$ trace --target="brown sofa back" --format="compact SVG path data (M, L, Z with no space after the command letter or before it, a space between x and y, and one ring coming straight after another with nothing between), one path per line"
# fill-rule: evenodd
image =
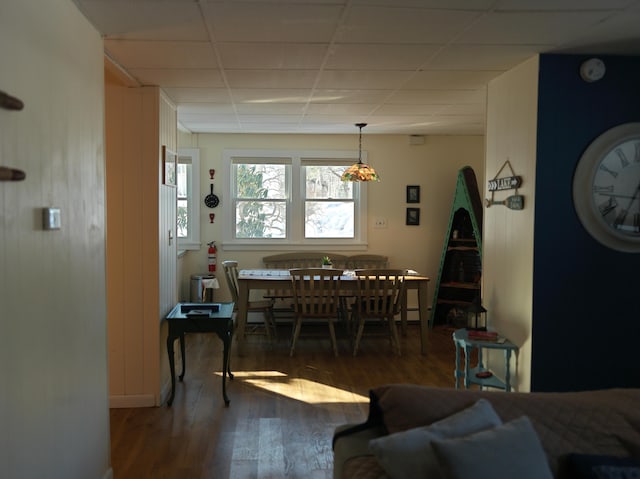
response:
M530 418L539 436L555 478L562 467L561 458L571 453L616 456L640 456L640 389L615 389L595 391L560 393L509 393L490 391L460 390L404 384L382 386L372 390L372 414L379 415L389 433L397 432L433 423L467 407L483 397L488 399L504 422L526 415Z

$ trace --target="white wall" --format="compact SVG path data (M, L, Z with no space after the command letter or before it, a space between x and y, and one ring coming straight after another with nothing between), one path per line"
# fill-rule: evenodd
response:
M0 476L13 479L96 479L110 477L107 379L105 273L105 193L103 123L103 68L101 39L70 0L3 0L0 6L0 89L25 101L23 112L0 110L0 165L18 168L27 172L24 182L0 182L0 362L3 380L0 392ZM40 215L43 207L60 207L62 214L62 229L44 232Z
M369 218L368 235L368 253L388 255L392 267L411 268L436 279L458 173L461 167L468 165L474 168L480 185L483 181L484 161L484 138L480 136L427 136L423 145L410 145L408 135L367 135L365 129L362 140L363 150L367 150L369 162L381 176L382 182L368 185L368 208ZM179 147L199 147L201 152L201 192L209 191L209 168L216 168L215 191L218 196L223 192L222 157L223 149L250 148L279 149L358 150L357 130L354 135L273 135L207 134L190 135L181 132L178 136ZM181 288L185 293L190 275L207 272L206 243L213 240L221 241L224 215L225 198L221 197L220 206L214 210L201 206L201 235L204 248L197 252L188 253L184 259L184 275ZM246 268L260 267L262 257L279 251L225 251L223 247L218 250L217 260L236 259ZM406 185L421 185L420 204L406 204ZM405 221L407 207L420 207L420 226L406 226ZM374 229L372 224L375 217L387 218L388 229ZM220 299L231 299L223 280L219 294ZM216 213L215 223L210 225L208 215L212 211ZM430 302L433 287L430 287Z
M525 197L524 211L510 210L503 206L493 206L484 210L483 261L483 304L488 311L487 317L489 326L507 337L520 347L517 359L512 360L511 372L518 372L512 382L518 391L530 391L533 266L534 202L536 165L537 96L539 58L535 57L490 82L488 92L486 168L484 176L487 180L495 177L505 161L509 160L515 174L522 177L522 185L517 192ZM503 376L504 366L502 352L489 356L489 363L497 374ZM501 200L516 192L509 190L495 193L495 200ZM486 182L480 189L486 199L490 197ZM499 176L512 176L507 167Z

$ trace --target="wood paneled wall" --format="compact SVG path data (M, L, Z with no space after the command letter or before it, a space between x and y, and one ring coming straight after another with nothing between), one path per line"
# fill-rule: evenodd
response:
M176 148L176 110L157 87L129 88L108 72L105 77L106 103L107 177L107 267L110 397L110 407L159 406L163 396L161 388L168 380L168 370L161 323L169 305L176 302L176 245L168 243L169 229L175 238L175 188L162 185L162 144Z

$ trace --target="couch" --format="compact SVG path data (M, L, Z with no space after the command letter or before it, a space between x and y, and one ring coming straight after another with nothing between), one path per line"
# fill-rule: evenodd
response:
M378 387L370 391L369 417L363 424L347 424L336 428L333 440L334 464L334 479L376 479L393 477L387 458L380 450L381 444L389 449L385 453L395 452L387 446L390 439L402 438L433 427L475 407L480 399L485 399L503 424L522 423L524 415L532 427L534 439L541 447L537 464L545 463L554 478L592 477L597 476L579 475L577 471L590 470L600 463L614 463L619 465L598 467L621 467L634 468L631 475L598 477L639 477L640 471L640 389L615 389L580 392L550 393L527 393L448 389L407 384L391 384ZM468 439L485 437L499 429L495 428L462 438L425 443L443 468L441 477L458 477L449 469L459 458L443 455L448 444L474 443ZM501 453L498 446L484 453L487 461L500 462L501 458L515 456L516 446L511 446ZM498 472L490 476L498 478L512 475ZM479 458L475 464L485 467L486 463ZM460 463L471 458L468 450ZM483 474L477 471L472 477L482 478ZM526 446L530 451L538 446ZM542 473L530 477L544 477Z

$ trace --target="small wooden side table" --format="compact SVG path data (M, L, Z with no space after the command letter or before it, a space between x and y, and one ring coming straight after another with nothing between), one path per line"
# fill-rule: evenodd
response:
M456 348L455 383L456 389L460 388L460 379L463 379L464 388L469 388L470 384L478 384L482 390L485 387L491 387L504 390L508 392L511 392L510 375L510 360L512 352L517 352L518 347L507 339L502 337L497 341L485 341L473 339L469 339L467 329L459 329L453 332L453 340ZM501 350L504 352L505 364L505 377L504 381L497 378L489 370L485 368L483 361L483 349L490 349ZM470 355L475 348L478 352L478 363L476 367L470 368ZM464 368L461 367L461 350L464 351ZM478 377L477 373L491 373L488 377Z
M179 377L180 382L184 378L186 366L185 357L185 333L207 333L212 332L216 333L223 343L223 359L222 392L225 406L229 405L229 399L226 393L226 376L233 379L229 363L230 351L233 333L233 315L234 305L233 301L225 303L178 303L166 317L168 324L167 348L171 377L171 393L167 403L171 407L175 394L175 372L174 341L179 338L182 362L182 371Z

